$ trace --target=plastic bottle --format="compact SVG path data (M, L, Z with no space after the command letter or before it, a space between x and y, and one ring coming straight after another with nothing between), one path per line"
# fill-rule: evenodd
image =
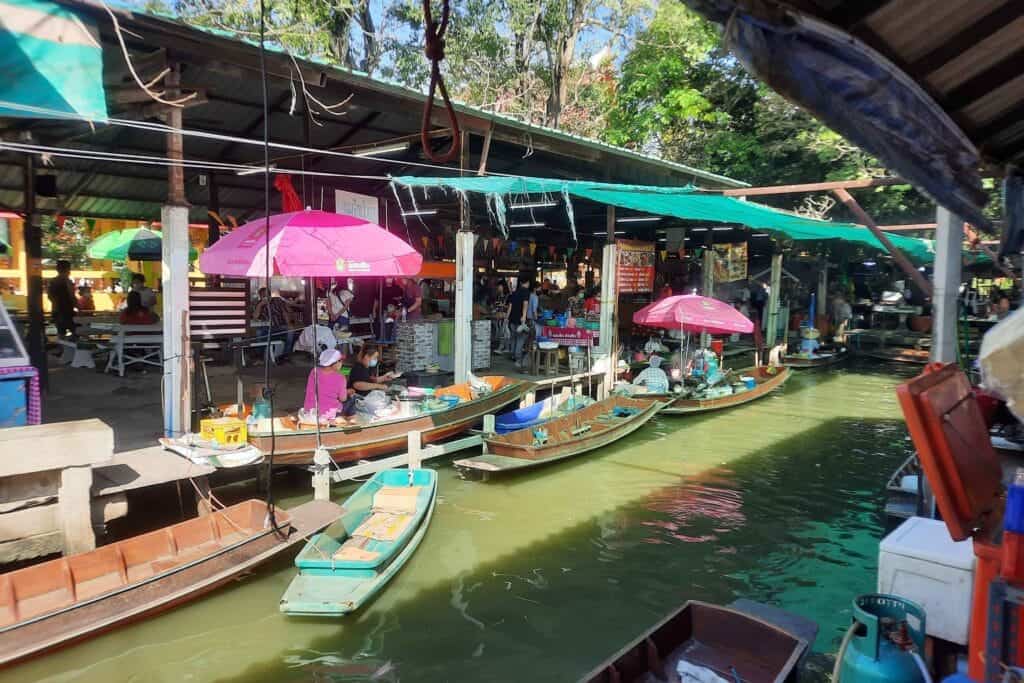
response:
M403 306L401 312L401 321L406 323L407 319L407 310L405 306Z
M1004 515L1004 520L1002 576L1009 581L1018 582L1024 582L1024 468L1018 468L1015 473L1013 481L1009 487Z

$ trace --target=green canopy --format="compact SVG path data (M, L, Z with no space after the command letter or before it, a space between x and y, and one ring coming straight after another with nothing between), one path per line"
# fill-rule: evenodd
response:
M107 121L107 113L103 77L102 49L96 26L65 6L44 0L0 0L0 75L0 102L11 103L7 106L0 105L0 116L46 118L53 116L45 110L55 110L65 114L76 114L93 121Z
M157 261L162 259L162 236L160 232L144 228L129 229L112 231L103 234L89 245L87 252L89 258L119 261ZM189 259L194 261L197 257L197 252L194 247L190 247Z
M600 203L647 213L684 219L738 224L771 233L775 237L797 241L841 240L862 244L884 252L885 247L868 228L859 225L826 221L804 217L759 204L700 190L693 187L670 187L626 185L582 181L521 177L484 176L438 178L402 176L393 179L397 195L399 188L444 188L461 193L478 193L486 195L495 219L504 231L507 208L506 197L529 194L559 194L565 198L571 225L574 221L570 196L576 196ZM916 263L925 264L934 261L934 240L889 234L890 241Z

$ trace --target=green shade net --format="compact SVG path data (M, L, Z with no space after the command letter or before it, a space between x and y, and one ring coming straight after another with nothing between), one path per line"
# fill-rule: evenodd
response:
M573 220L570 196L581 197L596 202L646 213L689 220L737 224L770 233L776 238L802 242L837 240L861 244L885 252L886 248L868 229L860 225L812 219L754 203L699 190L691 186L675 188L522 177L461 177L437 178L404 176L393 179L393 189L401 202L404 188L412 198L412 188L441 188L462 194L475 193L484 194L487 198L489 210L502 230L506 230L507 197L532 194L559 195L565 197L571 225ZM934 240L889 234L888 239L914 262L920 265L934 261Z
M0 104L0 116L47 118L53 115L40 110L54 110L66 114L75 114L94 121L107 121L107 111L103 84L102 50L95 26L77 16L70 8L41 0L0 0L0 102L11 103L6 106Z

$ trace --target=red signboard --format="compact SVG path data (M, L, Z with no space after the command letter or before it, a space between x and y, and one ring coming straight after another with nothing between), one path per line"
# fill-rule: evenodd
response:
M581 328L573 328L551 327L545 326L542 330L542 336L563 346L592 346L597 343L599 335L598 331Z
M652 293L654 287L656 255L654 243L629 240L616 240L617 252L616 284L619 294L646 293Z

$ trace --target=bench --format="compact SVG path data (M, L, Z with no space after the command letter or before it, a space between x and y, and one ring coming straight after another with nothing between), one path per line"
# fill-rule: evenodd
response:
M163 360L162 356L163 344L162 323L156 323L148 325L120 325L114 329L106 371L117 370L119 376L123 377L126 367L136 364L149 365L163 369Z

